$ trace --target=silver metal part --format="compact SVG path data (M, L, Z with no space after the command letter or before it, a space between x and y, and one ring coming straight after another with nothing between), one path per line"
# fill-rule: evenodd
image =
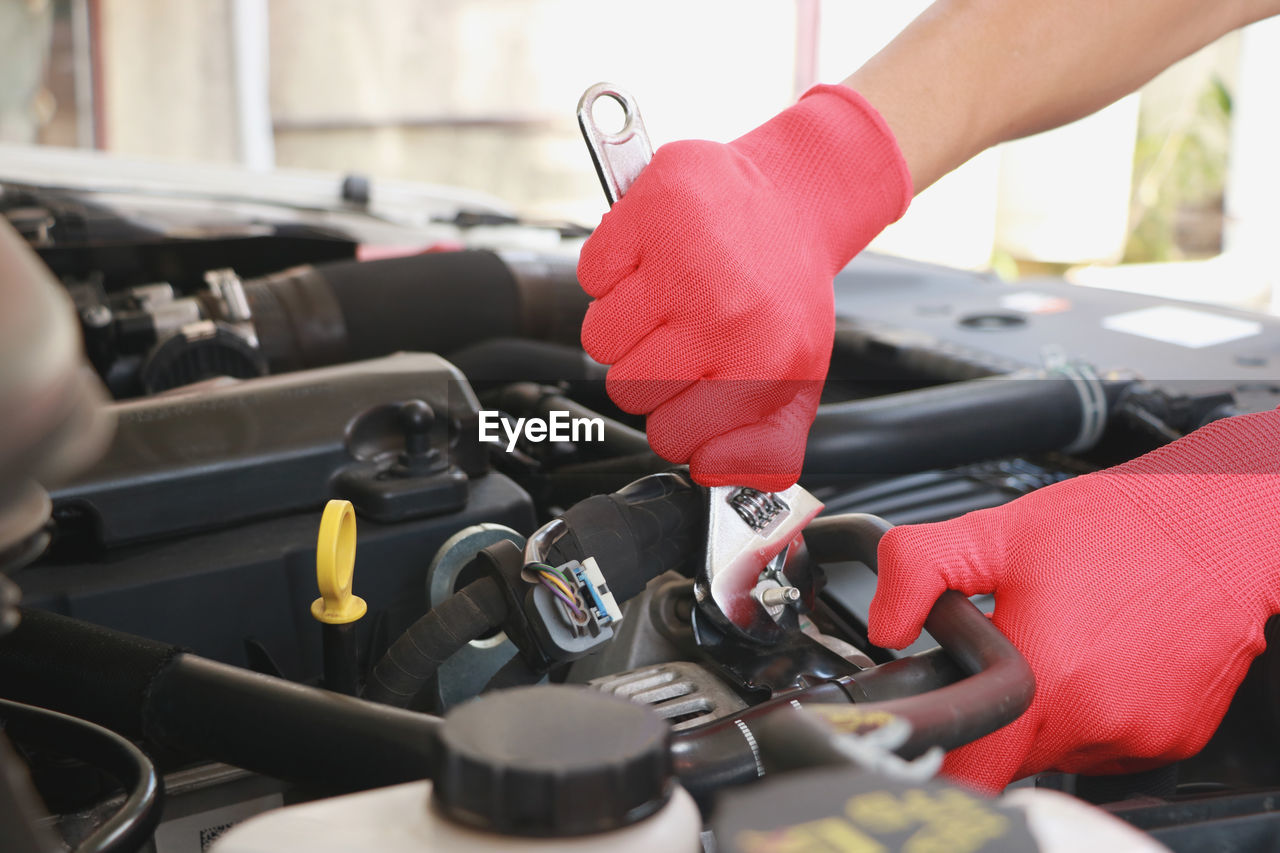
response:
M760 595L760 601L766 607L782 607L798 603L801 597L800 589L790 586L783 587L773 587L763 590Z
M439 695L442 711L479 694L492 676L516 654L516 648L502 631L492 636L470 642L442 664L438 672ZM429 605L434 608L455 592L462 571L481 549L508 539L518 547L524 545L524 537L518 532L502 524L482 523L463 528L441 545L427 570L427 596Z
M672 721L672 729L676 731L695 727L735 713L746 707L746 703L713 672L699 664L681 661L675 661L595 679L588 683L595 689L623 697L650 707L665 719Z
M637 104L630 94L617 86L602 82L589 87L581 97L577 109L578 122L610 204L616 203L627 192L631 185L652 158L652 147L645 130ZM596 122L593 112L594 105L600 97L610 97L623 108L624 120L621 129L612 133L604 131Z
M146 310L151 317L157 341L163 339L187 327L203 321L199 303L193 299L181 299L155 303L157 302L146 303Z
M129 294L142 310L153 312L163 305L171 303L177 298L171 284L161 282L136 286L129 289Z
M763 532L776 519L789 508L775 493L768 493L745 487L737 489L730 497L729 501L741 518L757 532Z
M241 280L237 274L229 268L206 271L204 278L220 315L220 319L235 329L254 347L258 347L258 339L253 321L251 309Z
M800 628L803 633L852 664L862 669L866 669L876 665L874 661L864 653L851 644L835 636L822 633L811 620L806 617L800 620Z
M766 499L756 504L769 506L769 513L742 513L743 493L749 491L736 486L719 486L708 489L707 540L705 559L696 579L695 591L700 607L722 627L759 639L764 619L773 624L776 618L761 601L757 589L766 578L774 581L764 585L775 589L789 585L781 573L788 547L822 508L822 503L798 485L776 494L754 493Z
M252 315L241 280L231 268L206 271L204 278L211 292L218 300L222 309L223 319L233 323L250 321Z

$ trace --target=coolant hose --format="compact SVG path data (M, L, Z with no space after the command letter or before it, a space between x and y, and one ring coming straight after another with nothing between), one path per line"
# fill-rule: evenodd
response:
M8 698L95 722L129 737L140 738L185 756L216 760L328 793L369 789L429 777L436 754L439 718L381 705L233 667L183 652L180 648L46 612L27 609L19 626L0 643L0 693Z
M791 693L753 707L735 717L675 735L673 753L682 784L698 797L727 784L742 784L767 773L750 726L773 711L809 704L856 701L866 713L884 711L905 719L912 729L907 740L895 751L909 759L936 745L948 750L969 743L1014 721L1028 708L1035 694L1034 674L1026 660L998 628L960 593L948 590L938 598L924 626L968 677L922 694L870 701L899 691L895 689L915 678L908 658L885 666L895 669L892 678L878 673L880 667ZM853 514L815 519L803 532L810 556L819 563L859 561L876 571L878 542L891 525L876 516ZM937 666L929 660L925 676Z
M273 373L383 356L400 351L423 351L444 354L487 338L518 337L577 344L581 321L590 300L577 284L573 261L553 256L473 250L424 254L376 261L345 261L296 268L244 283L258 337Z
M403 708L408 707L421 689L435 675L441 664L472 641L499 627L507 616L508 606L498 582L491 577L483 577L469 584L434 607L412 624L390 647L373 668L363 694L364 699Z
M970 380L861 400L821 406L809 434L804 466L805 481L817 481L826 477L856 475L895 475L952 467L1000 457L1055 450L1084 451L1098 441L1111 408L1130 382L1037 373Z

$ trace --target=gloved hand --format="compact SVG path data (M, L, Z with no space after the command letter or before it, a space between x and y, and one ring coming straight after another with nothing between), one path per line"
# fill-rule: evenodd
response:
M832 277L877 234L905 211L912 195L910 175L894 138L879 114L852 89L820 84L780 115L730 144L686 140L662 146L626 194L606 215L582 250L577 276L594 299L582 326L582 343L592 357L611 366L606 387L619 408L647 416L647 430L652 449L671 462L689 462L693 478L704 485L739 484L775 492L796 482L829 361L834 327Z
M1095 774L1132 772L1194 755L1214 732L1253 658L1264 649L1263 623L1280 608L1280 410L1219 420L1169 445L1120 466L1050 486L1003 505L941 523L896 527L880 541L878 587L870 609L870 640L884 647L901 648L914 640L931 605L945 588L995 595L994 623L1026 656L1038 680L1031 708L1011 725L947 755L945 771L993 792L1015 779L1048 769Z

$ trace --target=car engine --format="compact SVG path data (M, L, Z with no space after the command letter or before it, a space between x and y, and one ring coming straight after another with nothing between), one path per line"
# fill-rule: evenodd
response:
M992 601L944 593L917 644L901 653L872 646L865 629L880 536L893 525L949 519L1142 454L1217 418L1280 405L1270 366L1280 319L1038 279L1010 285L986 276L865 253L836 278L837 332L830 373L798 486L778 494L700 485L649 450L642 420L615 408L577 337L588 300L574 277L580 228L518 221L506 211L462 203L415 224L391 223L371 206L366 182L349 176L328 207L190 193L0 181L0 721L0 835L4 851L198 851L467 849L994 850L1134 850L1272 849L1280 833L1280 664L1272 650L1258 658L1213 741L1194 758L1143 773L1101 778L1047 772L992 799L934 777L944 752L1011 722L1029 705L1035 685L1026 661L983 615ZM1144 315L1174 311L1255 330L1205 347L1140 331Z

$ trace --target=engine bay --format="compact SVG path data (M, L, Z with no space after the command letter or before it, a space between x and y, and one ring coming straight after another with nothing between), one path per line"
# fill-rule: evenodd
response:
M310 849L394 849L398 815L445 847L519 849L511 837L565 845L726 850L843 849L820 823L884 844L937 837L938 849L1080 849L1060 828L1098 822L1097 849L1269 849L1276 835L1278 665L1272 650L1258 658L1213 741L1189 760L1124 777L1044 773L993 800L933 778L943 754L1011 722L1032 700L1031 669L984 615L992 601L944 594L917 643L902 653L874 646L866 634L879 537L893 525L947 520L1137 456L1225 415L1275 409L1280 386L1267 378L1280 319L1041 279L1010 285L989 276L864 254L835 278L836 346L799 486L779 494L700 485L649 449L642 420L615 407L605 391L605 369L582 352L578 332L589 301L574 277L579 230L519 223L504 211L462 206L423 226L387 225L350 179L330 210L0 182L0 496L0 578L7 578L0 641L0 714L13 749L0 752L13 850L189 850L263 851L303 826L332 823ZM1153 313L1254 330L1201 347L1142 331ZM431 250L378 258L367 247L410 241Z

